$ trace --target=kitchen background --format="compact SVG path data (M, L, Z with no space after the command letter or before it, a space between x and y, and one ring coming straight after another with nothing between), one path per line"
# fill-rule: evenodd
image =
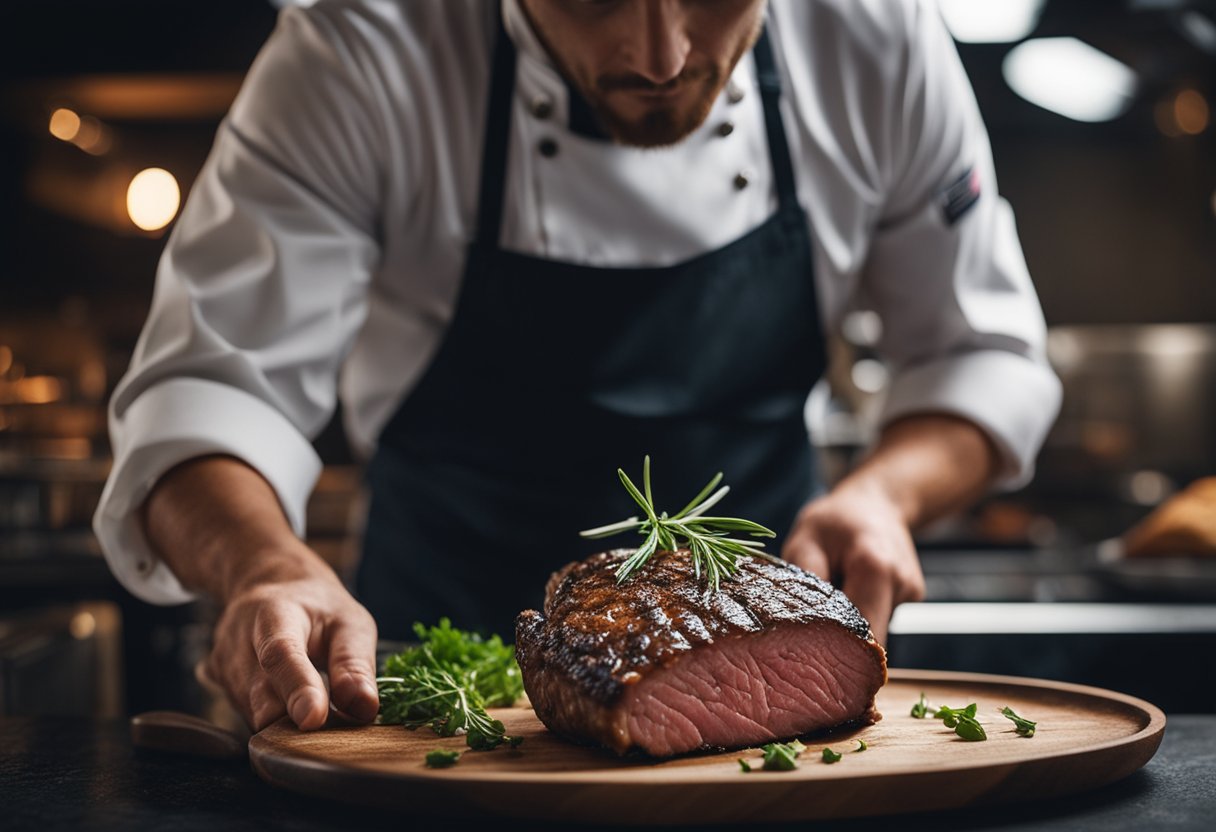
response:
M1216 1L1202 0L938 0L971 77L991 134L1002 191L1015 208L1027 257L1051 328L1050 357L1066 385L1065 407L1042 455L1036 482L1018 494L999 495L920 536L930 598L901 610L891 629L893 664L1035 675L1113 687L1151 699L1169 711L1216 711L1211 656L1216 645L1216 561L1183 558L1134 564L1102 559L1098 543L1118 536L1189 482L1216 474L1216 132ZM8 0L0 17L0 430L0 714L92 714L110 716L167 706L202 712L208 705L190 671L205 651L213 611L205 603L161 609L135 601L109 576L88 526L109 464L104 405L127 362L150 301L156 263L168 230L249 63L275 23L276 5L262 0L168 3L161 0ZM887 372L872 350L882 322L864 310L848 317L837 345L830 388L819 389L808 406L826 471L840 472L866 443ZM359 469L347 450L336 419L316 442L327 465L310 510L309 539L338 569L349 569L358 507Z

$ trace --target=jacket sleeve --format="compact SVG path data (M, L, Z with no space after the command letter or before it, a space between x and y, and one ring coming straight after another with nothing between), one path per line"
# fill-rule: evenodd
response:
M907 3L909 33L902 86L889 134L891 158L887 195L861 280L861 295L883 320L883 336L877 348L894 371L881 417L883 423L920 412L946 412L971 420L990 436L1004 460L998 485L1010 489L1026 483L1033 475L1034 459L1060 407L1061 387L1045 358L1045 321L1022 254L1010 205L999 196L987 135L972 91L952 41L931 2Z
M155 603L183 602L192 597L148 547L138 519L139 508L156 481L175 464L204 454L229 454L249 463L272 485L296 534L304 534L305 504L322 466L310 442L330 418L335 406L337 373L367 310L367 288L381 251L375 233L380 184L374 112L356 80L355 59L330 21L307 10L287 9L253 65L201 171L160 260L150 313L127 371L110 401L109 420L115 462L94 518L94 528L113 573L135 595Z

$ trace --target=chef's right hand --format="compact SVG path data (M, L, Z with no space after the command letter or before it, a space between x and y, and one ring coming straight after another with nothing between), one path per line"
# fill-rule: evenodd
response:
M214 646L207 663L207 674L223 687L232 703L256 732L287 714L305 731L324 726L331 706L354 720L369 722L377 715L379 704L375 676L376 625L370 613L351 596L327 565L301 566L297 563L278 574L260 574L256 580L236 587L229 595L214 635ZM328 690L317 667L328 671Z

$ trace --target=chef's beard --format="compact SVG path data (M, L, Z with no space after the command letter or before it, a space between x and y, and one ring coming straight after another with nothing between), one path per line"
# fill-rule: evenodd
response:
M657 85L638 75L605 75L595 79L592 89L580 89L608 135L620 144L644 148L655 148L677 144L703 124L739 59L752 47L762 31L763 16L759 16L755 30L743 40L730 61L722 65L711 64L705 67L687 67L673 80ZM639 118L627 119L614 110L608 102L614 94L627 94L631 91L660 91L688 85L697 89L694 96L685 95L671 105L657 103Z

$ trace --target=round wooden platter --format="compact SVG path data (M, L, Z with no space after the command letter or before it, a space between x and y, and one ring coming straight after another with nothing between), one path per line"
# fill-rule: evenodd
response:
M1147 702L1107 690L1035 679L949 672L893 669L876 702L884 718L873 726L845 729L803 741L809 746L793 772L761 771L758 749L694 755L659 761L573 745L549 733L528 707L493 711L511 734L525 737L519 750L467 751L462 737L439 738L426 728L412 731L396 726L360 726L301 732L284 720L252 737L249 748L254 769L266 782L294 791L356 803L452 817L493 815L551 821L630 824L695 824L746 821L791 821L894 814L1039 799L1091 789L1127 776L1147 763L1158 749L1165 727L1165 714ZM931 703L962 707L976 701L989 740L967 743L937 720L911 718L910 709L923 691ZM465 751L458 764L445 770L424 767L424 755L437 747ZM1039 725L1034 738L1021 737L999 712L1006 705ZM838 763L823 764L821 750L825 745L844 755ZM744 774L737 760L749 759L755 770ZM861 738L869 749L855 752Z

